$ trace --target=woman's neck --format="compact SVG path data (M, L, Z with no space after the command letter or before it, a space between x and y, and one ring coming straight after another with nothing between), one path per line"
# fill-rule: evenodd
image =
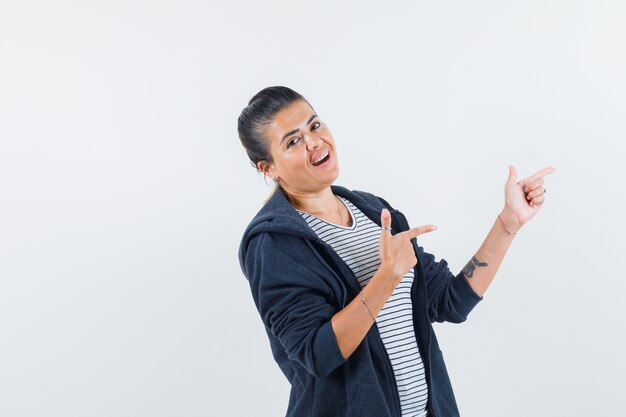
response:
M336 198L332 192L332 188L328 187L316 193L300 193L288 192L289 195L295 208L309 213L315 215L332 213L337 211Z
M352 218L346 206L340 202L338 197L333 194L332 189L328 187L317 193L311 193L301 194L288 192L292 205L297 209L309 213L330 223L345 226L352 226Z

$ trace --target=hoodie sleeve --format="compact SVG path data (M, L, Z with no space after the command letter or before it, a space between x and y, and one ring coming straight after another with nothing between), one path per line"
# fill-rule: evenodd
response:
M470 312L482 298L471 287L464 276L462 272L455 276L449 269L446 260L435 261L435 256L424 251L422 247L417 245L417 255L423 269L426 283L430 321L459 323L465 321Z
M261 233L250 240L242 265L246 276L249 281L255 304L265 325L282 346L289 358L299 364L315 377L324 377L340 365L346 361L339 348L330 320L338 310L330 301L334 298L328 278L320 264L314 262L315 256L311 253L311 261L296 254L308 249L307 245L280 245L277 238L267 233Z

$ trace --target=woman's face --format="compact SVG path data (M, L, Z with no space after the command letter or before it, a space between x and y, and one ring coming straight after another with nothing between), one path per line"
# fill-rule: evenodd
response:
M339 175L339 169L334 140L330 131L321 121L305 100L298 100L277 113L264 132L264 136L270 143L270 150L274 163L268 164L259 161L259 169L275 179L279 179L281 185L288 193L296 195L318 192L331 185Z

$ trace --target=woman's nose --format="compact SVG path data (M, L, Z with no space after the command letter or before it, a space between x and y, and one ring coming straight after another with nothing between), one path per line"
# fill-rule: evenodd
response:
M307 149L309 150L313 150L319 148L321 144L322 140L316 136L314 135L307 135L304 137L307 145Z

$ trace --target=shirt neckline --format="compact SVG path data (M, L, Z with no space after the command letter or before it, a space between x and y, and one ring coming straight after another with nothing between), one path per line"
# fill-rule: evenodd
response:
M296 209L299 213L308 215L324 223L340 229L347 230L354 230L357 225L357 221L354 215L353 211L347 203L349 202L343 197L335 194L344 205L347 209L351 218L352 222L351 226L344 226L329 222L314 215L305 211L300 210Z

